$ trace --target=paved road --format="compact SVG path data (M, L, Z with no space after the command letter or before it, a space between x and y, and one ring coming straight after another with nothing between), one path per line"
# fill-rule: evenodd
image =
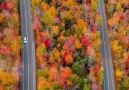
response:
M21 24L21 31L23 39L25 37L27 37L27 42L25 45L23 42L22 60L23 58L23 86L22 90L36 90L36 84L35 69L35 55L34 40L34 35L32 30L31 21L30 6L30 0L19 0L20 2L20 8Z
M105 9L104 0L99 0L99 10L102 16L102 26L98 29L100 29L100 34L102 42L101 49L103 62L104 72L103 71L104 75L103 86L103 90L115 90L114 74L113 67L112 59L109 43L108 37L108 33L107 20L106 16L105 12L106 14Z

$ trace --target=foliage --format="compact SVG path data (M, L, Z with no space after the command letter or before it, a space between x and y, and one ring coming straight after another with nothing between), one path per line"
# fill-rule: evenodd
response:
M4 16L1 12L0 14L0 23L1 23L4 17Z
M101 17L98 11L97 10L98 4L98 0L87 1L84 4L82 0L45 0L37 1L31 0L34 2L31 2L32 7L33 29L35 33L35 38L37 66L37 80L38 78L37 84L38 90L51 90L49 89L58 90L76 90L74 89L85 90L94 89L92 86L93 81L97 87L101 88L102 86L102 70L99 69L102 68L102 65L100 65L101 61L100 44L101 46L100 34L98 30L97 29L101 24ZM90 67L96 68L97 66L100 67L96 70L89 69L92 68ZM38 4L35 3L38 2ZM96 44L93 43L96 42Z
M19 4L18 0L0 0L0 90L11 90L15 88L19 88L18 85L20 81L20 73L18 71L21 66L20 67L21 59L21 55L22 43L22 39L20 35L20 24L18 6ZM14 69L15 68L17 69Z
M53 85L53 90L62 90L60 85L59 84L55 82Z
M98 0L91 0L92 9L95 10L97 9L98 5Z
M88 84L84 85L83 90L91 90L91 89L90 85L86 85Z
M73 73L78 74L80 73L81 67L79 63L80 62L76 62L72 65L71 69L72 68Z
M72 83L75 84L79 84L80 79L78 75L76 74L71 74L69 78Z
M107 15L108 23L109 32L108 32L109 34L110 46L112 54L113 61L114 65L114 70L116 78L116 89L119 90L126 90L129 88L126 86L126 82L128 82L127 77L126 79L126 75L128 78L128 72L129 74L128 67L128 61L127 57L128 59L129 45L127 43L129 42L129 38L128 25L129 24L128 19L128 15L127 13L129 12L128 5L129 5L128 0L123 0L119 1L115 0L111 0L106 2ZM128 37L128 41L127 39Z
M47 11L45 11L42 16L42 22L47 25L52 25L53 23L53 18L49 12Z
M12 74L9 72L3 72L1 69L0 72L0 77L1 75L0 79L0 83L1 81L0 85L8 86L12 85L11 86L15 84L17 80L17 76Z
M1 3L5 0L0 0L0 4Z
M121 84L121 88L122 90L126 90L129 89L129 78L125 78L125 79Z
M108 12L112 14L113 13L114 13L116 9L114 4L110 4L108 8Z
M39 69L37 72L37 77L42 77L47 78L49 74L48 71L48 69L46 68L42 69Z

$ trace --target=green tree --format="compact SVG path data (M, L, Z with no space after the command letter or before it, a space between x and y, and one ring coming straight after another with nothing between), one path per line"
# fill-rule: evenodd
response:
M5 0L0 0L0 4L1 3Z
M121 88L120 86L121 90L125 90L129 89L129 77L125 79L124 80L121 84Z
M77 74L71 74L69 78L70 81L74 84L79 84L80 78Z
M0 7L0 14L2 11L2 7Z
M53 86L53 90L62 90L60 85L56 82L54 82Z
M110 4L108 8L108 12L112 14L115 12L116 8L114 4Z
M48 69L46 68L42 69L38 69L37 72L37 77L42 77L47 78L49 76Z
M44 2L48 4L51 3L52 0L43 0Z
M91 90L91 88L89 84L85 84L83 88L83 90Z
M72 66L72 72L76 74L79 74L80 72L81 67L79 63L80 62L75 62Z

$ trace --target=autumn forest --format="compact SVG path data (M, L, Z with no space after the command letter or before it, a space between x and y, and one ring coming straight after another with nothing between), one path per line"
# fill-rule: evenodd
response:
M34 34L35 55L36 63L35 61L36 69L35 73L36 77L36 89L39 90L105 90L103 87L104 75L103 71L106 69L103 66L103 60L101 48L102 43L100 31L99 29L102 25L102 17L100 12L98 8L99 6L99 0L30 0L31 17L32 26L32 30ZM22 35L22 31L20 11L20 0L0 0L0 90L23 90L22 88L24 65L22 53L23 51L23 44L28 43L24 41ZM107 18L107 29L109 44L111 52L114 73L113 73L115 84L116 90L129 90L129 0L104 0L105 13Z

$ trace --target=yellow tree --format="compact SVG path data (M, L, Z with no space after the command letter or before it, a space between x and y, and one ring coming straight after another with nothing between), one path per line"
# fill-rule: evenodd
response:
M122 5L120 2L117 4L116 11L121 12L123 12L124 8L123 10Z
M0 84L4 86L13 86L16 82L18 79L17 75L13 74L12 74L9 72L3 72L0 68L0 81L1 83Z

